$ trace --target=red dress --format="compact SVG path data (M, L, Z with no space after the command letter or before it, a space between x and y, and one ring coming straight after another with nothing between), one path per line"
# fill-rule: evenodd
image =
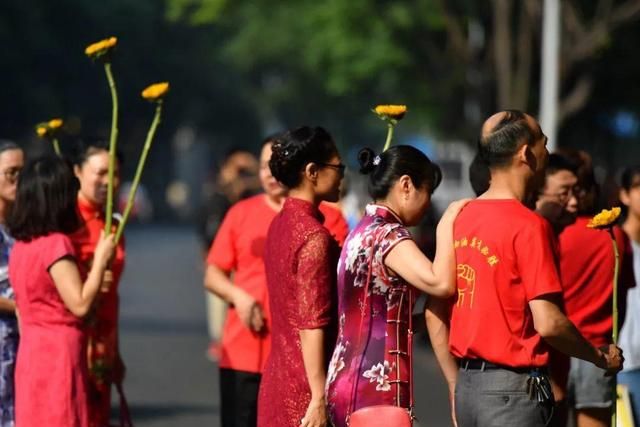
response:
M10 281L15 292L16 302L20 317L20 342L15 373L15 405L16 425L22 427L88 427L86 380L87 372L85 342L81 321L66 308L48 271L49 267L62 258L76 255L73 246L67 235L53 233L27 242L17 241L12 251L9 263Z
M88 388L90 427L102 427L108 425L110 415L111 393L111 386L120 374L118 343L118 317L119 307L118 286L124 266L125 253L123 239L121 239L111 266L113 277L113 283L108 292L100 291L93 306L92 310L85 319L85 325L87 336L87 352L89 372L89 381ZM78 204L79 212L84 224L78 231L71 236L78 258L81 274L84 280L90 269L94 254L94 250L101 232L104 228L104 213L102 209L78 197Z
M262 377L258 403L258 427L291 427L298 426L307 409L311 396L303 361L299 333L301 329L327 328L326 350L329 356L335 343L335 276L338 247L328 231L322 225L322 218L317 208L310 203L298 199L288 198L282 210L273 221L268 232L264 255L272 320L272 348Z

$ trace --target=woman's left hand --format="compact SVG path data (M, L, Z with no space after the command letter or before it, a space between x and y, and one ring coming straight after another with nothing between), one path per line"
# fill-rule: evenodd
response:
M308 407L304 418L302 418L300 426L303 427L328 427L328 421L326 408L326 404L324 398L321 399L311 400Z

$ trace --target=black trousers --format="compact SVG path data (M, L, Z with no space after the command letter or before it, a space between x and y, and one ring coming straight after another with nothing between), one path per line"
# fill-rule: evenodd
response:
M257 404L261 374L220 368L220 375L221 417L222 427L256 427L257 423Z

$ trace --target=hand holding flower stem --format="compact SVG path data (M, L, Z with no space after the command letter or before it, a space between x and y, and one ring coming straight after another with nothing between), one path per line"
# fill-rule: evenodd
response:
M151 125L149 129L132 184L129 191L127 203L123 213L123 217L118 226L115 237L116 245L121 237L134 204L136 194L149 151L153 141L157 128L161 121L162 108L164 95L168 92L169 87L169 83L159 83L150 86L142 92L142 96L146 99L156 102L156 108L154 117Z
M619 265L619 252L616 240L613 231L613 227L621 212L620 207L615 207L610 210L604 210L592 218L586 227L598 229L605 229L609 232L612 243L614 255L614 266L612 298L613 299L612 316L612 343L617 346L618 338L618 320L619 316L618 309L618 287ZM612 393L613 399L612 410L611 427L617 427L617 382L614 376Z

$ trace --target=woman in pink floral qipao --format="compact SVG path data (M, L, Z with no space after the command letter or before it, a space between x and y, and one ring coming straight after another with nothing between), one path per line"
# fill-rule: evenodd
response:
M417 224L425 213L430 201L430 195L440 182L442 172L421 151L409 146L394 146L377 157L370 149L363 149L359 155L362 173L370 174L369 192L375 202L367 206L365 216L347 238L338 264L339 336L328 371L326 390L330 419L335 427L347 426L350 413L361 408L376 405L393 405L410 409L408 347L408 322L411 311L409 293L411 286L438 297L450 297L455 289L455 262L453 242L453 222L465 202L454 202L443 215L437 230L437 251L433 264L421 253L406 227Z

